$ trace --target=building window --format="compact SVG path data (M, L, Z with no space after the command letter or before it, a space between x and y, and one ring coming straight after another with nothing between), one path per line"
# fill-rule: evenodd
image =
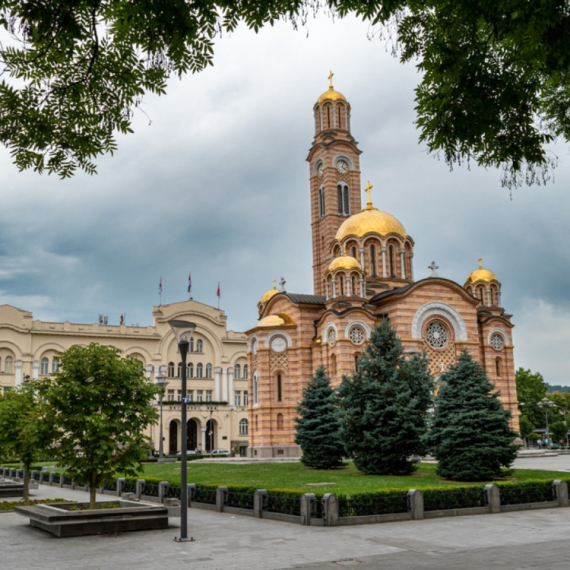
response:
M278 373L277 378L277 400L278 402L282 402L282 375Z
M193 390L187 390L187 398L189 402L194 401L193 398Z
M359 345L363 343L365 338L365 334L362 328L358 326L354 326L350 331L349 336L353 344Z
M370 248L371 271L371 275L374 277L377 276L376 261L376 247L373 245L371 245Z
M188 363L187 366L187 378L193 378L194 372L194 370L193 363Z
M433 321L427 325L425 337L427 342L431 347L436 348L443 348L447 344L448 340L448 333L447 329L441 322L437 321Z
M203 402L203 390L197 390L197 396L196 401L199 402Z
M335 329L332 327L328 330L327 337L327 341L330 347L334 347L336 343L337 338L337 334Z
M168 390L168 401L174 401L174 390Z
M204 364L201 363L197 364L197 370L196 377L199 378L203 378L203 365Z
M174 377L174 364L173 362L169 362L168 367L167 375L171 378Z
M206 378L211 379L212 377L212 366L209 362L206 366Z
M243 375L242 377L243 379L247 379L248 377L248 365L246 364L244 364L243 369Z
M321 185L318 191L318 203L319 215L319 219L323 218L325 214L324 190L324 189Z
M203 341L201 340L197 340L197 352L202 353L203 351Z
M504 345L504 341L503 336L497 333L494 333L491 337L491 344L495 350L501 350Z
M496 373L497 377L501 377L502 376L501 372L501 360L498 356L495 360L496 368Z
M13 359L11 356L7 356L5 359L5 372L8 373L12 373L13 371Z
M239 364L236 364L234 368L234 379L240 379L240 376L241 368Z
M49 363L48 358L45 357L41 359L40 372L40 374L44 375L48 374L49 370Z
M194 340L192 337L189 342L189 346L188 351L190 352L194 352Z
M243 436L248 435L248 420L246 419L241 419L239 425L239 435Z
M278 415L277 413L277 429L279 430L283 430L284 428L283 414L279 413Z
M258 375L257 370L255 373L254 371L253 382L253 388L254 392L253 397L253 404L256 405L258 404Z
M182 364L183 363L179 362L177 368L177 377L181 377L182 373Z
M234 400L235 406L241 406L241 391L235 391L234 394Z
M182 392L181 390L177 390L177 400L180 401L182 400Z
M243 405L246 406L248 405L248 391L244 391L243 394Z
M59 369L59 360L55 358L52 361L52 373L54 373L58 371Z
M348 185L344 184L337 184L338 206L338 211L339 215L346 216L350 216L350 208L349 189Z
M332 354L330 358L330 374L331 376L335 376L336 374L336 358L335 354Z
M212 400L212 390L206 390L206 402L211 402Z
M389 247L389 266L390 276L393 277L395 276L394 252L394 248L391 244Z

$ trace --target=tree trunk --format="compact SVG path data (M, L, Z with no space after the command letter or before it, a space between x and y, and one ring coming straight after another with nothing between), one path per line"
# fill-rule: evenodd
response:
M96 503L97 481L96 472L91 473L90 494L90 508L92 509L96 508Z
M24 464L24 490L23 497L24 501L28 501L29 497L29 490L30 468L30 464L26 464L25 466Z

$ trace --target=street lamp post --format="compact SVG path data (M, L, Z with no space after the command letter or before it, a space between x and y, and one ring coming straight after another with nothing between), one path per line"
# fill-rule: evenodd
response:
M156 376L156 384L161 390L159 395L160 399L160 417L159 440L159 455L158 462L160 463L164 462L163 445L163 399L165 392L165 388L169 383L166 379L165 374L160 374Z
M191 541L194 539L188 537L187 523L188 505L187 462L187 393L186 382L187 378L186 361L190 341L193 333L196 327L195 323L182 320L171 320L169 323L176 338L178 345L182 361L181 380L182 401L181 402L181 512L180 537L175 537L175 541L182 542Z
M213 412L213 407L210 407L209 411L210 413L210 423L209 421L210 428L209 435L208 433L210 440L210 455L212 458L213 450L213 424L212 420Z
M546 397L538 402L538 407L542 410L544 410L546 422L546 429L547 447L550 451L551 447L551 442L549 434L548 413L548 408L553 409L557 405Z

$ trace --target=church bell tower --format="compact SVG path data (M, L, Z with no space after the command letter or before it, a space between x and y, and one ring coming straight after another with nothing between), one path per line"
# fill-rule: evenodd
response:
M329 89L319 97L314 107L315 137L307 158L310 168L311 215L313 254L314 294L325 295L325 275L332 256L331 245L340 226L348 217L360 211L361 207L359 156L361 152L350 132L350 106L345 97L333 88L333 72L329 73Z

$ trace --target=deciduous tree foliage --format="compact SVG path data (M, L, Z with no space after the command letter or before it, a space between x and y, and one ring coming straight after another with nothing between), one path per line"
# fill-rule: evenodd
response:
M95 507L96 488L119 473L135 476L141 460L148 456L148 442L143 432L148 425L156 422L158 417L151 400L158 394L158 387L146 380L141 362L132 356L121 357L118 348L91 343L87 346L73 346L60 355L61 368L53 376L53 380L45 379L41 391L49 408L56 441L55 453L60 465L66 466L67 474L80 484L90 484L90 506Z
M522 417L526 417L534 427L545 427L545 413L537 405L546 395L547 386L542 375L538 372L534 373L529 369L518 368L515 374L517 392L517 396L520 406ZM553 410L548 410L549 416L554 421L558 413Z
M441 377L443 385L436 402L435 410L427 441L432 452L438 461L437 474L448 479L460 481L488 481L503 475L502 469L510 466L516 457L518 447L512 444L517 434L509 426L511 412L503 408L499 398L481 365L473 359L467 351L463 350L456 365L450 367Z
M299 415L296 419L295 441L301 448L303 453L301 461L306 466L318 469L332 469L344 466L342 461L344 450L339 434L339 425L335 403L335 394L330 385L330 380L326 374L325 368L321 366L317 370L315 375L303 390L303 397L297 409Z
M350 377L344 376L338 391L341 429L341 438L349 455L354 458L355 466L364 473L378 475L395 474L408 474L416 470L411 456L425 454L425 447L422 440L426 430L426 414L432 403L432 392L433 386L426 359L422 356L413 356L410 360L404 357L402 344L388 321L384 320L372 333L369 343L360 359L358 368Z
M30 468L33 463L47 454L50 454L50 449L53 442L53 432L49 423L47 411L45 404L38 395L36 381L29 381L23 385L0 396L0 451L17 458L23 463L25 469L24 500L28 500L29 494L29 486Z
M301 26L309 15L324 12L337 18L353 14L371 23L373 30L393 40L394 51L404 63L413 61L422 75L416 91L416 108L420 137L432 152L441 153L449 165L472 160L483 166L503 167L505 185L544 182L556 160L544 147L555 137L570 138L569 34L570 26L569 0L362 0L237 0L192 2L185 0L0 0L0 72L5 76L0 85L0 140L10 151L17 166L69 176L78 168L94 173L96 156L116 150L115 133L129 133L132 114L146 92L164 94L168 76L199 72L213 63L215 36L233 30L241 23L255 31L282 18Z

